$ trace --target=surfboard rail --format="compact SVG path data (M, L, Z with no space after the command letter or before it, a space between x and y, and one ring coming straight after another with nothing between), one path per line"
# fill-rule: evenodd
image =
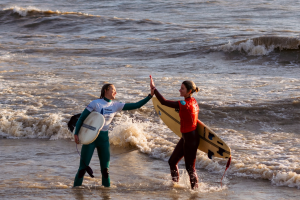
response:
M99 134L105 123L105 119L103 115L95 111L92 111L84 121L80 129L78 134L79 142L82 144L86 145L91 143L94 141L95 141ZM75 129L76 129L75 127L74 131L75 133Z

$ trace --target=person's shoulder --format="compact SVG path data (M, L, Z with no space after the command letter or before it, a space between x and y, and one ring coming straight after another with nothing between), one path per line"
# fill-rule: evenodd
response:
M185 104L186 106L186 101L184 100L179 101L180 104L184 106Z

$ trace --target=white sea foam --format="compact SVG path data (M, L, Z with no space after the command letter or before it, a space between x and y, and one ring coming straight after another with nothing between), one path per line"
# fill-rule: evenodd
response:
M280 186L297 187L299 190L300 188L300 174L298 174L294 172L277 172L276 174L275 172L271 180L273 185Z
M13 57L13 55L8 52L4 52L0 53L0 61L8 61L12 59Z
M30 6L26 8L18 7L19 6L14 6L13 8L13 12L16 13L17 13L22 16L25 17L27 15L28 11L41 11L41 10L35 7L31 6Z
M33 117L26 114L27 110L19 110L1 109L0 120L0 131L2 132L2 136L9 138L50 138L51 140L55 139L64 138L71 138L71 133L68 131L66 122L63 122L63 118L60 114L56 114L52 113L47 115Z
M54 11L45 9L41 9L34 6L22 7L18 6L14 6L12 7L11 7L3 9L4 10L10 10L14 12L15 13L19 14L19 15L24 17L28 15L28 13L34 13L49 14L73 14L84 15L88 16L89 14L78 12L63 12L58 10Z
M222 45L218 47L212 47L212 49L220 51L229 52L236 51L245 52L249 55L256 56L263 55L267 55L274 50L274 46L273 45L267 48L266 46L262 45L255 45L253 41L254 40L247 40L247 41L239 43L240 44L231 44L230 40L228 43L229 44Z
M279 50L288 49L295 50L299 49L300 45L300 41L298 38L288 37L257 37L259 38L255 38L243 41L237 42L233 44L229 41L228 44L222 45L218 47L212 47L211 49L215 50L228 52L237 51L244 52L252 56L268 55L271 52L276 48L281 49Z
M260 178L270 180L274 185L278 185L294 187L299 187L298 167L294 163L300 160L298 156L299 149L290 147L296 147L300 141L291 134L281 132L266 124L263 128L263 134L257 134L249 132L240 133L236 130L230 129L214 128L219 136L225 140L232 150L232 163L226 175L234 175L243 177ZM110 143L114 145L123 146L131 145L136 147L142 152L152 157L167 161L173 151L176 144L179 139L160 121L158 117L154 117L153 122L147 121L140 121L128 117L127 113L121 113L115 118L113 128L110 132ZM1 135L10 138L47 138L51 139L72 138L72 134L68 131L66 122L69 117L61 113L46 113L42 115L29 115L28 112L35 112L40 110L38 100L36 105L27 105L25 109L18 109L14 110L9 107L5 108L5 104L1 104L0 127ZM197 158L196 167L204 169L212 173L220 174L220 179L226 167L226 160L215 158L211 161L205 153L198 151ZM9 88L13 85L7 82L3 85L3 95L18 93L18 94L30 99L36 97L30 93L18 92ZM243 123L245 119L237 121L233 118L227 118L237 124ZM148 112L145 106L139 112ZM138 117L141 113L137 112L133 115ZM185 164L183 158L179 165ZM55 84L53 81L49 80L49 84ZM287 152L292 152L292 155L287 155ZM207 190L211 189L210 185Z
M223 129L221 134L219 134L228 144L232 149L232 163L226 174L252 178L260 178L270 180L272 184L279 186L300 187L300 182L299 175L293 171L298 169L294 162L296 160L300 159L296 156L284 156L285 148L280 145L273 144L274 140L281 140L283 135L287 138L292 138L291 136L287 136L286 133L267 133L259 135L251 133L247 135L240 134L236 131ZM137 122L133 123L131 119L118 124L111 133L110 138L110 142L115 145L119 145L123 146L130 145L136 146L142 152L159 159L168 160L175 147L175 144L160 136L154 133L154 130L158 128L155 124L151 124L142 122ZM204 152L198 151L196 163L196 168L202 168L212 173L219 174L220 178L224 172L227 160L215 158L211 161ZM189 181L182 173L182 178L177 187L189 187ZM207 192L213 190L218 191L224 188L214 188L204 185L200 187L202 192ZM286 141L287 146L292 143ZM299 141L296 140L293 142L297 143ZM185 164L182 160L180 163ZM281 160L283 156L285 160ZM292 142L293 139L288 139ZM219 132L222 130L216 130Z
M227 187L226 185L222 186L218 185L219 186L208 184L210 183L203 182L200 177L198 181L198 188L197 188L193 190L191 188L190 179L188 174L186 170L184 169L180 169L179 172L179 177L180 175L179 181L178 183L174 183L171 179L167 178L169 179L162 184L175 187L173 188L176 189L186 189L192 193L203 193L218 192L227 189ZM229 183L229 181L227 180L223 182Z
M122 146L126 146L130 145L135 146L142 152L148 154L153 157L162 159L166 159L170 156L172 152L174 147L173 143L158 135L150 132L152 131L149 128L150 122L137 122L133 123L131 119L127 119L126 121L121 122L117 125L113 129L110 134L110 143L114 145Z

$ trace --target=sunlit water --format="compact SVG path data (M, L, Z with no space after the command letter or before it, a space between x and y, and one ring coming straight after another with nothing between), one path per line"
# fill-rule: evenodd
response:
M294 198L300 187L300 138L299 134L300 106L300 61L299 16L300 6L298 1L178 1L54 1L4 1L0 3L0 99L1 165L5 172L0 176L1 198L19 199L22 195L26 198L100 198L129 199L153 198L178 198L209 197L247 198L255 192L259 192L258 198ZM96 179L85 178L83 189L70 189L80 161L66 124L71 116L81 112L90 101L99 97L103 83L113 83L117 89L117 101L136 102L149 94L149 74L154 77L155 85L167 99L180 99L178 90L183 80L193 80L201 91L195 95L200 107L199 118L213 129L232 149L232 162L221 188L220 181L226 165L226 160L216 159L211 160L202 152L198 152L196 165L201 182L199 189L195 192L189 190L188 178L184 170L184 160L180 164L182 178L178 186L171 183L167 161L179 138L168 129L155 113L151 102L138 110L122 112L116 115L110 130L110 142L112 147L111 172L113 188L107 190L102 188L98 159L95 154L91 165L96 174Z

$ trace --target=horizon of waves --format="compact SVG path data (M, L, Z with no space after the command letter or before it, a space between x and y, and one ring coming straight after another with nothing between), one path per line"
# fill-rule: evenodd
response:
M118 20L123 22L123 23L127 21L130 22L142 23L157 24L163 24L163 22L150 20L151 19L144 19L138 20L127 18L111 17L107 17L99 15L95 15L81 12L69 11L63 11L55 10L57 11L49 10L44 10L33 6L23 7L15 6L13 7L5 8L2 10L0 10L0 17L3 15L10 15L15 14L19 16L20 17L28 17L42 15L40 16L60 15L71 15L78 16L93 17L104 18L108 20L114 20L114 21Z

